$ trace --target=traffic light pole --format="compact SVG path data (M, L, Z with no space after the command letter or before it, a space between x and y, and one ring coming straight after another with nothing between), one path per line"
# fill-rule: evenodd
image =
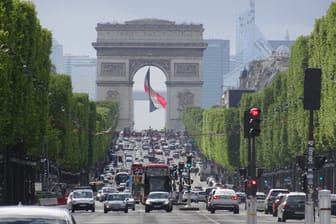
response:
M255 153L256 155L255 144L255 136L249 136L248 141L248 185L252 177L254 180L256 176L256 158ZM256 196L254 192L252 194L248 195L247 196L247 224L255 224L257 223L256 202ZM248 187L251 189L252 185Z
M188 169L188 190L187 205L185 206L190 207L191 205L191 182L190 177L191 179L190 174L190 167L186 168Z
M314 218L315 216L314 211L313 190L314 192L313 185L313 169L314 165L313 161L314 145L313 132L314 134L313 115L313 110L309 110L309 118L308 143L308 147L307 176L307 190L306 195L305 216L305 224L313 224L314 222Z

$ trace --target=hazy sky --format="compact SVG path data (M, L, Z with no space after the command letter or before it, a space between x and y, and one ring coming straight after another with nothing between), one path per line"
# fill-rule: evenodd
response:
M203 24L204 31L203 39L217 38L230 40L231 46L231 54L234 54L236 18L242 13L248 10L250 0L29 0L34 3L42 26L50 30L55 38L63 47L64 54L97 56L92 44L96 39L97 34L95 29L98 23L116 22L121 23L130 20L149 18L165 19L178 23L188 23ZM314 26L315 20L324 16L332 0L255 0L256 24L267 39L273 40L278 39L284 39L287 30L291 40L295 40L298 36L311 34ZM158 110L152 113L148 111L148 102L135 102L135 127L139 130L146 128L150 125L158 130L164 126L165 110ZM165 77L159 69L152 67L151 85L156 90L165 89ZM137 73L134 79L135 83L134 89L143 89L144 78L147 68L142 68Z
M122 23L129 20L148 18L154 18L170 20L179 23L191 23L204 24L204 39L215 38L227 39L231 41L232 48L234 47L235 33L235 23L237 16L248 9L249 5L249 0L31 0L36 6L39 18L42 26L52 31L54 37L59 43L63 45L64 53L84 55L89 55L95 57L96 53L91 44L96 41L96 32L95 28L97 23L116 22ZM255 0L256 22L261 31L264 33L266 39L284 39L287 29L291 39L295 39L301 35L307 35L312 31L315 19L322 17L324 15L332 0Z

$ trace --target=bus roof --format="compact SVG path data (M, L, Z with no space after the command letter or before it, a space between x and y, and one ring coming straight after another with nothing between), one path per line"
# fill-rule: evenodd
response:
M165 164L148 164L144 165L144 168L169 168L169 165Z
M143 164L141 163L133 163L131 167L132 168L142 168L143 166Z

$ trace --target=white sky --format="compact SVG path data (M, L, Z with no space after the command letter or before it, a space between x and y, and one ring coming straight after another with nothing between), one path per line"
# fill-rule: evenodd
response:
M39 18L42 26L52 31L54 37L59 43L63 45L64 53L79 55L88 55L95 57L96 53L91 43L96 41L96 32L95 28L97 23L116 22L122 23L129 20L148 18L164 19L174 21L177 23L190 23L203 24L204 30L204 39L216 38L227 39L231 41L231 49L234 48L235 36L235 22L238 15L246 11L249 6L249 0L145 0L29 0L35 3ZM284 39L287 29L291 39L295 39L299 36L309 34L313 29L315 19L320 18L325 14L332 0L255 0L256 23L267 39Z

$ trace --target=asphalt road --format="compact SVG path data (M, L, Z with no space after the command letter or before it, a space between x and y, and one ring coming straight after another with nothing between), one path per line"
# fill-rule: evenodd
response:
M180 210L181 205L175 205L173 210L170 214L163 210L157 211L152 211L149 213L145 213L144 206L140 204L136 205L136 211L131 210L127 213L121 212L110 212L104 215L102 202L97 202L96 207L96 211L95 213L83 211L76 211L73 215L78 224L84 224L135 224L206 224L229 224L246 223L246 213L242 204L240 207L240 214L234 214L228 211L217 211L214 215L205 210L205 203L194 203L191 205L200 208L196 211L190 211ZM265 224L278 223L276 218L271 215L266 215L262 212L257 212L257 224ZM304 220L287 220L287 223L304 223ZM331 223L336 223L336 217L332 216ZM318 220L314 223L319 223Z

